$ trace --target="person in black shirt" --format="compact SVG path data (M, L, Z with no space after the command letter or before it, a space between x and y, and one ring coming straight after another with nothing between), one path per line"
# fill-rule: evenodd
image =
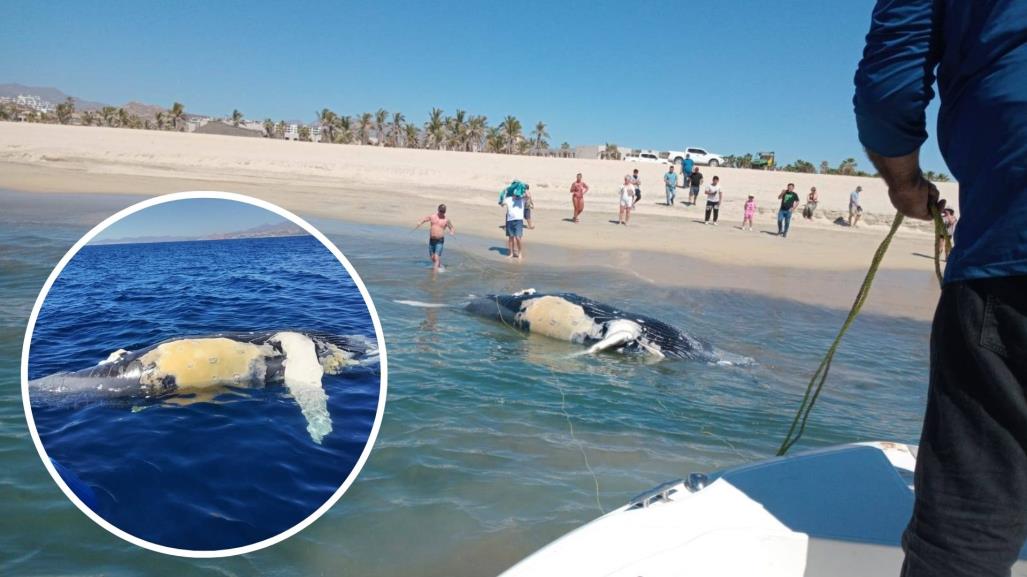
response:
M794 183L789 183L786 189L781 192L778 197L781 201L777 222L778 226L778 234L783 237L786 237L789 229L791 217L795 207L799 201L799 197L794 191Z
M693 167L692 173L687 176L687 181L690 188L689 193L689 203L694 206L696 204L701 185L703 180L703 176L698 167Z

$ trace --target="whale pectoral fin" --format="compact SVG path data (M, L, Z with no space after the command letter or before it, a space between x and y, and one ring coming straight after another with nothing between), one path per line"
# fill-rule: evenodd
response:
M294 398L307 422L306 429L314 443L321 444L322 439L332 431L332 424L327 405L327 396L320 381L313 382L304 380L292 381L286 379L286 386L290 394Z
M287 389L299 406L307 422L307 430L314 442L320 445L323 438L332 431L332 424L327 405L327 395L322 385L323 370L319 362L313 341L305 335L292 332L282 332L273 336L271 340L278 342L285 353L284 368L284 381Z
M636 335L628 331L618 331L608 335L600 341L592 346L587 350L587 354L594 354L626 343L634 339Z

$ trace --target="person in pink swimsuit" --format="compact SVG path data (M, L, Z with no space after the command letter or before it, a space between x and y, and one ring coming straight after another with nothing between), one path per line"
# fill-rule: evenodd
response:
M581 173L577 173L575 182L571 184L570 190L574 212L572 219L572 222L576 223L579 222L579 217L584 209L584 195L588 192L589 188L587 184L583 181Z
M448 228L451 236L455 234L455 229L452 223L446 215L447 208L445 204L440 204L437 209L437 213L426 216L421 220L415 228L415 230L425 223L430 223L429 244L429 255L433 264L433 270L438 270L442 268L441 263L441 257L444 247L445 233Z
M752 226L753 218L757 209L757 205L755 200L754 195L749 195L744 207L744 213L743 217L742 230L752 231Z

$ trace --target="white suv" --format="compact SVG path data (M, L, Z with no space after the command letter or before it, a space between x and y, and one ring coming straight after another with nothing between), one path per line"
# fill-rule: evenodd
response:
M669 160L665 158L660 158L655 152L646 151L637 153L633 152L625 155L624 160L631 162L655 163L664 164L670 164Z
M695 147L688 147L683 151L669 151L668 157L672 162L681 163L684 161L686 155L690 156L694 163L698 165L707 165L712 167L716 167L723 164L724 160L721 155L712 153L704 149Z

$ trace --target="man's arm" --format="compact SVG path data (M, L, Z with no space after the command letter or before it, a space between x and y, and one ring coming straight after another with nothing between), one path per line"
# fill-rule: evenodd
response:
M855 95L853 100L860 141L866 149L869 157L889 187L889 196L894 206L903 214L913 218L930 219L929 205L937 201L937 189L923 178L919 164L919 148L927 138L925 109L933 97L934 70L941 52L940 35L935 32L934 24L942 19L934 0L879 0L874 10L863 56L855 76Z
M455 228L451 220L447 220L447 225L445 226L449 229L451 236L455 236Z

